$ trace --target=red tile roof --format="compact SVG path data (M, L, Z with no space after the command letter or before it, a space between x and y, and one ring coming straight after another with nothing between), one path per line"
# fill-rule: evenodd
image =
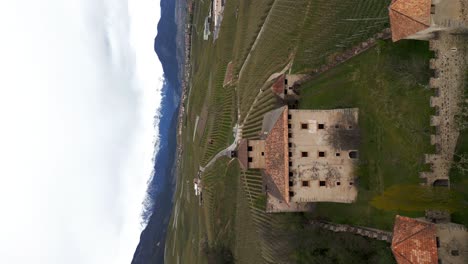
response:
M286 202L289 203L289 169L288 146L288 108L284 106L284 110L267 136L265 144L265 173L271 177L274 183L278 188L281 195Z
M238 146L237 153L238 159L242 170L247 170L248 168L248 140L246 139L241 139Z
M278 77L274 84L273 84L271 88L273 92L279 95L283 94L284 92L284 86L285 74L283 74L279 77Z
M410 218L397 215L396 218L394 228L392 244L391 248L398 264L438 264L438 258L436 240L436 229L434 224L415 219Z
M392 33L392 40L395 41L405 38L429 27L430 25L430 20L431 0L393 0L389 8L389 14Z

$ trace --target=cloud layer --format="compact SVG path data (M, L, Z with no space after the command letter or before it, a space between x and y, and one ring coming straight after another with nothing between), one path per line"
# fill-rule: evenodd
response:
M39 1L29 0L15 0L0 4L0 24L2 35L0 49L0 165L0 263L129 263L138 241L140 217L147 181L151 172L155 130L153 117L161 100L160 96L162 68L153 51L153 42L160 13L158 0L76 0L72 1L52 0Z

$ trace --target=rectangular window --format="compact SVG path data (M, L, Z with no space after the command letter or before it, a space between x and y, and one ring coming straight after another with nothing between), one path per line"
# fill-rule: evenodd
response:
M252 151L253 149L253 147L252 146L248 146L248 151Z
M248 157L248 162L252 162L253 160L253 158L252 157Z
M334 155L336 155L336 157L340 157L340 153L338 152Z
M324 181L319 181L319 186L324 187L322 186L326 186L326 182Z
M301 129L308 129L308 124L306 123L301 123Z
M292 143L288 143L288 147L291 148L292 147Z
M289 172L289 176L292 177L293 177L293 172Z
M318 129L324 129L325 127L325 125L323 124L318 124Z
M440 242L439 237L436 237L436 243L438 249L440 246Z
M292 157L292 152L289 152L289 157Z
M325 157L325 152L321 151L319 151L318 154L319 157Z
M289 181L289 187L292 187L293 185L293 181Z
M288 138L292 138L292 133L288 133Z
M290 124L288 124L288 128L291 129L292 127L292 125Z
M292 119L292 115L290 114L288 114L288 119Z
M264 152L261 152L261 156L264 156Z
M302 181L302 186L304 187L308 187L309 185L309 181Z
M301 156L304 157L308 157L308 152L301 152Z
M292 162L290 160L289 164L289 167L292 167Z
M339 182L335 183L339 186L341 183Z
M289 194L290 197L293 197L294 196L294 192L290 191Z

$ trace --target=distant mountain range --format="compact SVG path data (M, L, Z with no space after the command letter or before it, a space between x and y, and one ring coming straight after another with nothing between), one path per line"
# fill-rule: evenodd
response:
M155 173L152 182L149 183L147 193L147 202L146 207L143 213L143 219L147 224L146 228L141 232L140 240L133 257L132 264L164 263L164 253L166 236L168 223L172 212L173 202L173 197L175 186L175 172L176 138L177 116L179 106L181 90L180 71L182 66L179 62L184 60L177 60L177 55L182 56L182 54L177 54L177 44L184 45L177 42L177 28L175 16L176 0L161 0L161 17L157 27L158 32L154 44L154 49L162 65L164 72L163 96L160 115L159 131L160 149L156 155L154 167Z

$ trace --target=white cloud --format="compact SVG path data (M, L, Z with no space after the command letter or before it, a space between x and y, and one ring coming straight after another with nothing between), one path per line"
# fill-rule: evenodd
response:
M43 0L16 0L0 2L0 156L0 263L129 263L139 239L141 204L145 197L146 183L152 169L153 139L156 132L153 126L153 117L161 99L160 93L162 69L153 50L153 43L160 14L159 0Z

